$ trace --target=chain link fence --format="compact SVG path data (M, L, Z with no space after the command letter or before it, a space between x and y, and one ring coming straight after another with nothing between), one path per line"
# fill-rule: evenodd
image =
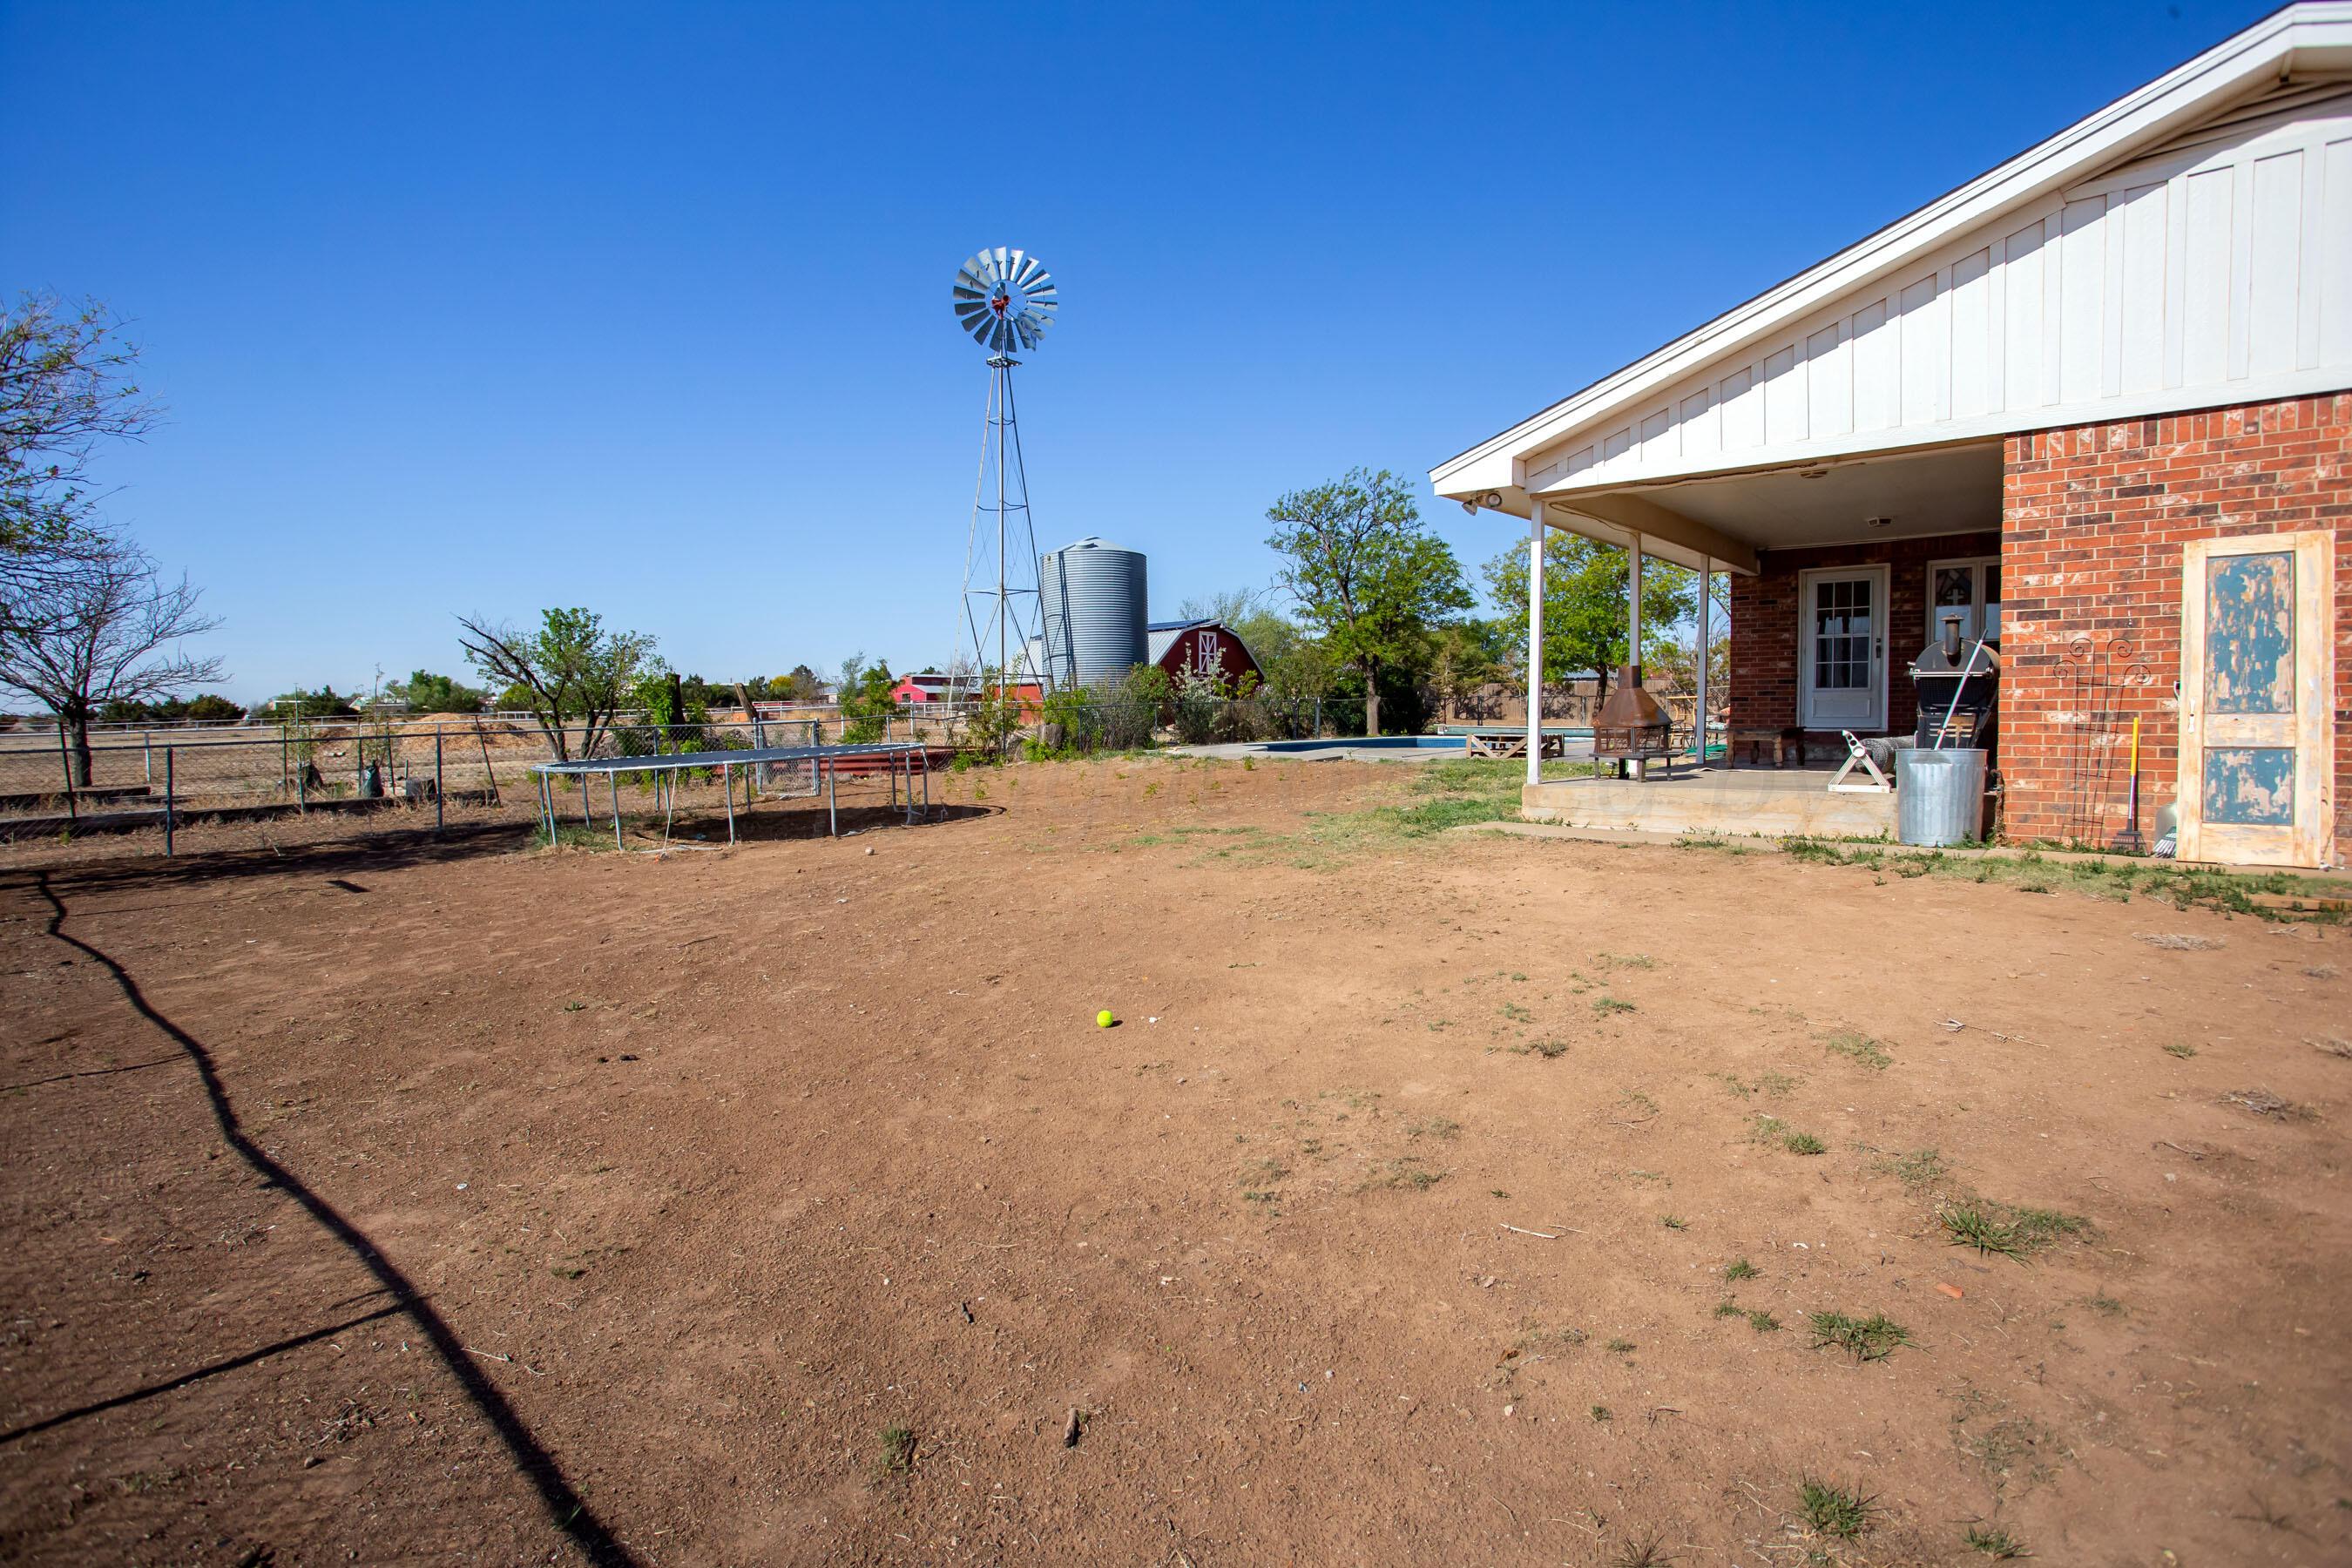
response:
M560 757L551 736L527 718L448 716L419 719L324 719L297 723L93 731L83 752L49 722L16 721L0 731L0 843L73 845L75 855L180 853L326 843L422 830L465 830L508 825L529 830L540 820L530 766ZM929 750L935 769L958 753L1080 754L1154 747L1362 734L1365 716L1360 699L1219 699L1181 693L1159 705L1076 694L993 716L984 706L937 704L888 715L714 721L688 725L612 724L591 739L581 726L565 727L562 756L606 758L876 741L916 742ZM808 761L761 763L752 780L760 798L787 802L815 796L819 772ZM699 773L683 777L677 805L687 810L721 807L720 783Z

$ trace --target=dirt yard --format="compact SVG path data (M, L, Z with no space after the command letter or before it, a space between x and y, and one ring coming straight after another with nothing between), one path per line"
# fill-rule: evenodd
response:
M2346 1190L2352 989L2346 931L1892 865L1435 831L1396 808L1421 775L1409 767L1160 761L1029 766L954 779L959 821L668 856L520 850L520 833L215 858L0 865L1 1560L45 1563L1963 1563L2022 1547L2039 1562L2185 1567L2352 1560L2352 1194Z

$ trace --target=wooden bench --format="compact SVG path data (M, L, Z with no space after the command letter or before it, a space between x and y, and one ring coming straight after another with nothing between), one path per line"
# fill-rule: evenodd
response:
M1730 733L1730 742L1726 761L1736 767L1738 750L1743 744L1748 747L1749 766L1763 766L1759 751L1769 748L1772 757L1771 765L1777 769L1790 764L1792 758L1795 767L1805 767L1808 760L1805 731L1796 727L1735 727Z

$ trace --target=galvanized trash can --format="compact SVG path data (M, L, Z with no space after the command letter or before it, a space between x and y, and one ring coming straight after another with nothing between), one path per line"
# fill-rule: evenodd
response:
M1905 845L1933 847L1974 841L1980 837L1989 755L1984 750L1905 748L1896 752L1897 838Z

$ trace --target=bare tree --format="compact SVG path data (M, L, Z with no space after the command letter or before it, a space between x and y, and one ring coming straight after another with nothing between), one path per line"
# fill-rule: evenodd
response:
M90 722L106 703L163 700L223 679L219 659L189 656L173 646L220 624L198 610L199 592L184 579L167 584L145 552L126 538L94 532L72 562L47 569L30 585L0 577L0 684L23 693L55 712L71 747L71 782L78 789L91 784Z
M459 617L461 647L495 690L520 686L530 694L530 709L561 762L574 759L566 725L582 727L576 756L590 758L652 657L655 642L649 635L604 630L601 616L583 608L545 610L538 631L527 636L478 616Z

